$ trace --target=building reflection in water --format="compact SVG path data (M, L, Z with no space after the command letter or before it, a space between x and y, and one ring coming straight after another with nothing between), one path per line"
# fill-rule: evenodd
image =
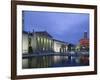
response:
M73 66L84 66L89 65L89 51L84 51L86 52L77 51L77 52L73 49L75 48L70 46L70 50L68 50L68 43L66 42L60 41L55 39L47 32L46 31L34 32L34 31L33 29L33 33L30 33L23 31L23 36L22 41L23 39L22 43L23 41L22 50L22 68L40 68L55 67ZM73 50L75 51L72 51ZM83 54L84 53L86 54Z
M68 56L70 55L66 56L55 56L51 55L53 56L37 56L30 58L24 58L23 61L23 68L40 68L55 67L63 67L67 66L65 67L70 66L85 66L89 65L89 62L88 57L90 56L86 55L85 54L85 58L87 57L87 59L84 59L83 60L86 60L84 61L81 60L83 59L80 57L84 57L80 55L81 56Z

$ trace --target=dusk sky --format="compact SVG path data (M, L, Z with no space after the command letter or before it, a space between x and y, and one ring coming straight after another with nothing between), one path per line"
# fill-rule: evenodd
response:
M83 34L86 30L88 34L89 37L89 14L81 13L69 13L65 12L67 13L61 12L44 12L28 11L24 11L23 14L24 14L23 19L24 19L23 26L24 26L23 29L24 31L28 31L32 32L34 28L34 31L46 31L55 39L70 43L77 44L82 37L83 39Z

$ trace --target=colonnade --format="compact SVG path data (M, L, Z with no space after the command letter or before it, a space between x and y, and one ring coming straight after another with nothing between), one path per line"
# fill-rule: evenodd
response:
M53 40L50 38L46 37L42 37L38 36L37 38L36 36L36 44L37 42L36 50L41 51L53 51Z

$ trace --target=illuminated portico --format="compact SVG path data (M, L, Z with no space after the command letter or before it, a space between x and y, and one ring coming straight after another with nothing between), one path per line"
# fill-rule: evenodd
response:
M53 39L53 37L45 31L42 31L30 33L24 31L23 34L23 50L25 46L26 51L27 49L28 51L28 47L26 50L26 46L29 47L29 43L32 43L30 45L33 50L31 51L36 52L66 52L67 50L67 43L65 42Z

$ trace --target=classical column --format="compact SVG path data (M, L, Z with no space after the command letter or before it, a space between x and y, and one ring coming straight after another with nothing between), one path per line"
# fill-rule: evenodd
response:
M47 38L46 39L46 51L48 51L48 47Z
M47 39L47 51L49 51L49 39Z
M46 42L45 38L43 39L44 45L44 52L46 49Z
M38 37L38 42L39 52L41 49L40 37Z
M42 44L41 37L39 38L40 44L40 51L42 51Z
M42 37L40 38L41 44L41 51L43 51L43 44Z
M54 41L52 39L51 44L51 48L54 52Z
M51 40L49 39L48 43L49 51L51 51Z
M43 50L44 52L44 38L42 38L42 42Z
M36 38L37 44L37 52L39 49L39 42L38 37Z

